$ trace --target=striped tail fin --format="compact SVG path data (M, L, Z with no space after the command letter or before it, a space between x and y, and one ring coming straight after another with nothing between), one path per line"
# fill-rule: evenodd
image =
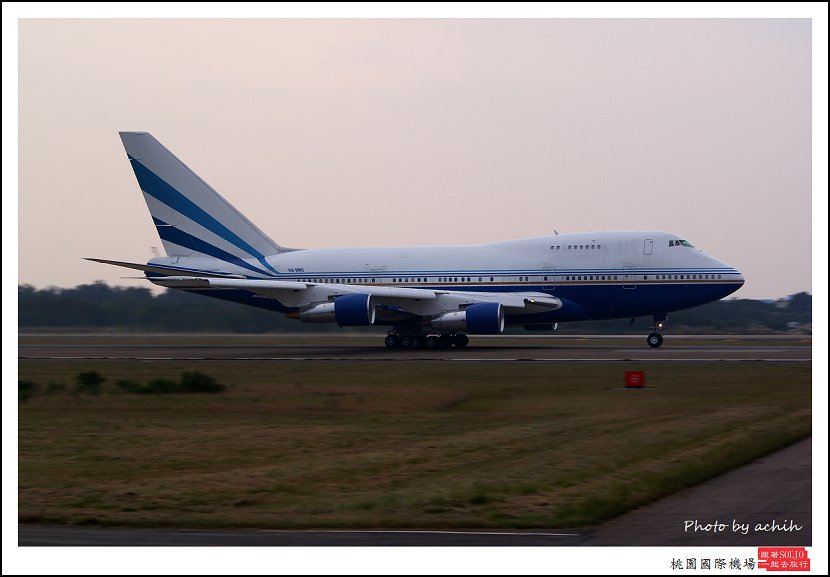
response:
M267 256L288 250L278 245L152 136L145 132L121 132L120 136L165 250L168 256L211 257L237 264L254 261L259 263L245 266L266 274L277 273L266 260Z

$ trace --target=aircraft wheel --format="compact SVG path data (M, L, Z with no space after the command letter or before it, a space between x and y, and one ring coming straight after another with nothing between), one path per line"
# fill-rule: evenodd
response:
M402 336L400 340L400 345L405 348L411 346L411 338L406 336Z
M434 336L429 336L425 338L424 344L425 348L433 350L440 347L440 343L438 337Z
M419 337L411 337L410 342L410 346L414 349L416 349L421 348L422 344L422 339Z
M389 348L396 348L399 344L398 338L396 336L392 335L388 335L385 339L385 345Z
M657 348L661 346L663 342L663 336L658 333L651 333L647 338L647 342L649 346L653 348Z
M457 348L462 349L466 347L469 343L469 340L467 336L463 334L456 334L454 337L454 343Z

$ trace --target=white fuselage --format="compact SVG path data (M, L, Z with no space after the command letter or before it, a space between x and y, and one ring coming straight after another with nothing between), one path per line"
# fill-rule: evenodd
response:
M548 317L552 320L569 320L634 316L677 310L720 299L740 287L745 279L736 269L690 245L681 245L678 235L662 232L596 232L566 234L529 238L483 245L366 247L295 250L267 256L267 262L278 272L280 280L355 285L432 288L445 290L502 292L539 291L565 299L572 305ZM250 268L241 268L213 258L165 257L150 261L162 265L184 266L203 271L252 277ZM264 269L261 278L274 278L274 274ZM248 265L259 265L254 260L247 260Z

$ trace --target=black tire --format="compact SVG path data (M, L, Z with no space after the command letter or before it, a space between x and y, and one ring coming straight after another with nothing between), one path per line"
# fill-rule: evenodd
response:
M385 345L389 348L395 348L399 346L399 338L393 335L388 335L385 339Z
M410 344L411 348L416 349L420 348L423 346L423 342L421 338L416 336L417 337L411 337L410 342Z
M658 333L651 333L647 338L648 345L652 348L659 348L663 343L663 336Z
M410 337L404 336L400 338L400 346L404 347L405 348L409 347L411 345L411 341Z
M466 335L462 334L456 334L453 339L454 343L457 348L462 349L466 347L469 343L469 339Z
M434 350L440 347L439 339L435 336L427 336L424 342L424 345L426 349Z

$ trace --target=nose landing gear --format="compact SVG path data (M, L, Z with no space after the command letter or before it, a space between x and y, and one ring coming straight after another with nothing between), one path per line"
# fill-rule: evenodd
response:
M663 326L667 318L667 314L656 314L653 316L654 322L652 329L652 333L649 334L647 338L647 344L652 348L659 348L663 343Z
M661 346L663 342L663 336L659 333L655 332L648 335L647 340L648 345L653 348L657 348Z

